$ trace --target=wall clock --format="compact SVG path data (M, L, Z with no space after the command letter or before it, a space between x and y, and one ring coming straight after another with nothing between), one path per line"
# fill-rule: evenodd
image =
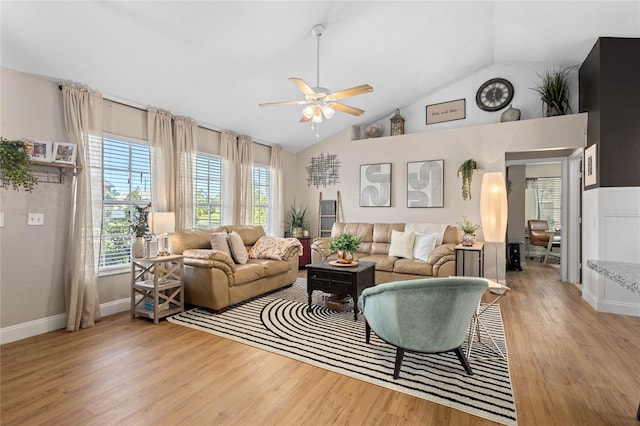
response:
M476 102L479 108L486 111L497 111L507 106L511 102L514 95L514 89L512 84L508 80L501 78L495 78L487 81L480 86L476 94Z

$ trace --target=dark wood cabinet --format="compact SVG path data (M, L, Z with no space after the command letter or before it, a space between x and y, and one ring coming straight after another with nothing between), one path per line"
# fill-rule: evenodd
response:
M303 250L301 255L299 258L299 269L305 267L306 265L311 263L311 251L310 247L311 243L311 237L303 237L298 239L303 246Z

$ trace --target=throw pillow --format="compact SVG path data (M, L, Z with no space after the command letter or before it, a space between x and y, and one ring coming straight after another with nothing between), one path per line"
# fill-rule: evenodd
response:
M392 230L391 241L389 251L389 256L401 257L411 259L413 258L414 236L414 232L403 232Z
M416 259L426 261L431 253L435 248L438 237L438 232L430 234L415 233L414 242L413 253L413 257Z
M210 233L210 239L211 249L218 250L225 253L230 257L232 256L229 246L228 238L228 234L224 232L219 232L215 233Z
M249 256L243 241L240 235L235 231L229 234L229 244L233 258L237 264L246 264L248 260Z

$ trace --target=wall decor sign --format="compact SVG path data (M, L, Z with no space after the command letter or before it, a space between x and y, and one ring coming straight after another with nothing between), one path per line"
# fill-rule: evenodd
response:
M444 160L434 160L430 161L407 162L407 207L412 208L419 208L444 207L444 193L443 189L444 177Z
M366 164L360 166L360 207L391 207L391 163L381 163L379 164Z
M584 176L584 187L597 184L597 178L596 171L597 173L596 157L596 144L592 144L592 145L585 149L585 158L584 167L585 171Z
M464 99L455 100L426 106L426 125L450 121L458 120L466 118L466 100Z
M69 164L76 165L77 145L72 143L59 142L55 142L53 146L53 161L59 163Z
M307 185L309 186L313 185L317 188L321 186L325 187L339 183L339 174L340 162L336 154L328 154L325 156L322 152L319 157L311 157L309 166L306 167L308 175L307 180Z

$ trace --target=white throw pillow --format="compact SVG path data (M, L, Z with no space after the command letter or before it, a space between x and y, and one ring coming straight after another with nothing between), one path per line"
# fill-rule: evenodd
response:
M210 233L210 242L212 249L221 251L225 253L230 257L232 256L229 245L228 238L228 234L225 232Z
M247 250L241 237L236 231L229 234L229 244L233 257L234 261L238 264L246 264L249 258Z
M415 233L414 242L413 253L413 257L416 259L426 261L431 253L435 248L438 237L438 233L427 234Z
M402 258L413 259L414 232L403 232L392 230L391 241L389 251L389 256L401 257Z

